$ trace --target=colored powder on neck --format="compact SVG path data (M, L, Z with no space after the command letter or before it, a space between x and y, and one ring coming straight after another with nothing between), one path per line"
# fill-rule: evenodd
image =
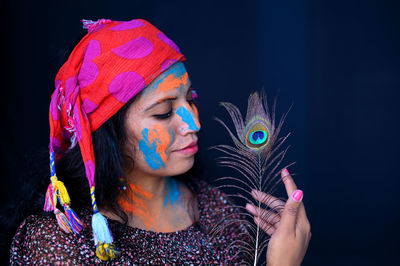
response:
M167 193L164 202L164 206L166 206L169 201L172 206L178 201L178 200L180 196L180 192L179 191L177 182L175 179L168 177L167 176L165 186L167 190Z

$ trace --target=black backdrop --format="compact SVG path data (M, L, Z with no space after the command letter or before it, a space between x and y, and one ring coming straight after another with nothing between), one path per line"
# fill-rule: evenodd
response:
M312 227L313 237L303 265L395 265L399 259L398 246L400 219L398 187L400 183L396 165L399 160L399 107L397 103L400 95L400 7L399 1L325 1L313 0L263 1L119 1L2 1L1 81L1 159L2 181L0 199L2 208L19 198L19 189L28 170L27 161L32 161L37 151L45 149L48 143L48 106L56 72L61 63L60 58L81 31L80 19L112 18L116 20L147 19L164 32L179 45L188 60L186 65L193 84L200 96L198 104L202 124L200 154L206 166L206 173L209 178L221 176L224 170L214 166L215 153L206 150L209 146L227 142L227 135L211 117L216 116L226 119L225 111L217 105L220 100L235 103L244 111L247 104L245 100L250 92L264 87L271 97L280 88L278 113L285 111L294 103L282 133L293 132L287 143L291 145L284 163L297 162L290 169L299 188L303 189L306 208Z

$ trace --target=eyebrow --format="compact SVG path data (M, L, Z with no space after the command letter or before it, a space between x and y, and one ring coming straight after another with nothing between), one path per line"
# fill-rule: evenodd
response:
M177 97L175 97L167 96L167 97L157 100L157 101L144 110L144 112L146 112L151 109L160 104L166 101L172 101L177 99ZM192 85L190 83L190 87L188 89L187 93L192 89Z
M178 98L176 97L166 97L158 100L156 100L158 101L152 104L152 105L145 109L145 112L164 102L166 101L170 101L175 100Z

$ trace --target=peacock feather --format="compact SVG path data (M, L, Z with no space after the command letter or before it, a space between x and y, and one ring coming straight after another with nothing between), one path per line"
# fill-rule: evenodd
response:
M234 202L233 198L237 198L237 200L251 203L255 206L265 208L262 203L251 196L251 191L255 189L271 195L277 190L281 182L280 171L284 168L279 168L288 148L282 149L283 144L290 134L278 137L285 119L290 109L282 115L278 123L276 125L275 114L278 92L273 102L272 112L269 111L266 93L262 90L261 93L255 92L248 97L248 106L245 121L237 107L231 103L225 102L220 103L228 112L233 122L235 129L235 135L221 119L214 118L225 127L233 141L234 146L226 145L219 145L210 147L224 153L216 159L220 165L234 169L240 173L243 178L228 176L220 177L215 180L216 186L224 191L227 189L235 193L226 193ZM225 217L211 229L212 239L233 223L239 223L244 229L246 236L233 242L228 245L226 252L232 249L241 252L248 260L248 264L257 265L261 255L265 252L268 245L269 237L260 227L260 223L253 222L252 215L248 213L244 207L234 206L239 210L240 215ZM272 210L271 215L278 215L283 206L279 205ZM286 168L294 163L290 163Z

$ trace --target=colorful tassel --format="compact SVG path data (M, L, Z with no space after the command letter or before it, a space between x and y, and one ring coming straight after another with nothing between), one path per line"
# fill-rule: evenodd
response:
M101 213L98 212L92 215L92 226L94 235L94 239L96 243L100 243L98 242L110 244L113 242L113 238L111 233L106 219Z
M107 261L109 258L105 249L103 245L103 244L100 243L96 245L96 256L103 261Z
M56 216L57 221L62 230L67 233L73 232L77 234L86 226L79 218L69 205L71 201L69 195L65 186L63 182L59 181L56 175L55 167L54 152L50 152L50 161L51 183L47 189L45 200L44 209L46 211L53 211ZM56 208L57 204L57 199L64 208L65 214Z
M75 234L79 234L81 230L85 227L85 225L79 218L74 211L70 208L68 204L64 205L65 215L68 220L72 230Z
M101 260L106 261L113 258L117 257L120 253L119 249L113 244L113 238L106 219L101 213L97 212L92 217L92 226L95 244L96 244L96 254Z
M70 204L70 198L68 193L63 182L58 180L56 176L52 176L51 178L53 185L55 191L58 198L63 206L67 204Z
M113 239L112 234L108 225L107 220L98 210L95 197L95 190L94 186L90 188L91 192L92 204L94 215L93 213L92 220L92 226L94 239L96 246L96 254L98 258L104 261L117 257L120 253L119 249L113 244Z
M66 217L59 209L55 208L54 212L56 216L57 221L62 230L66 233L71 233L72 231L70 224L67 218Z
M54 210L54 196L52 184L48 184L50 185L48 186L45 198L45 202L43 210L47 212L55 211Z
M115 245L113 244L102 243L100 242L96 247L96 253L97 257L104 261L115 258L119 256L121 252L117 249Z

